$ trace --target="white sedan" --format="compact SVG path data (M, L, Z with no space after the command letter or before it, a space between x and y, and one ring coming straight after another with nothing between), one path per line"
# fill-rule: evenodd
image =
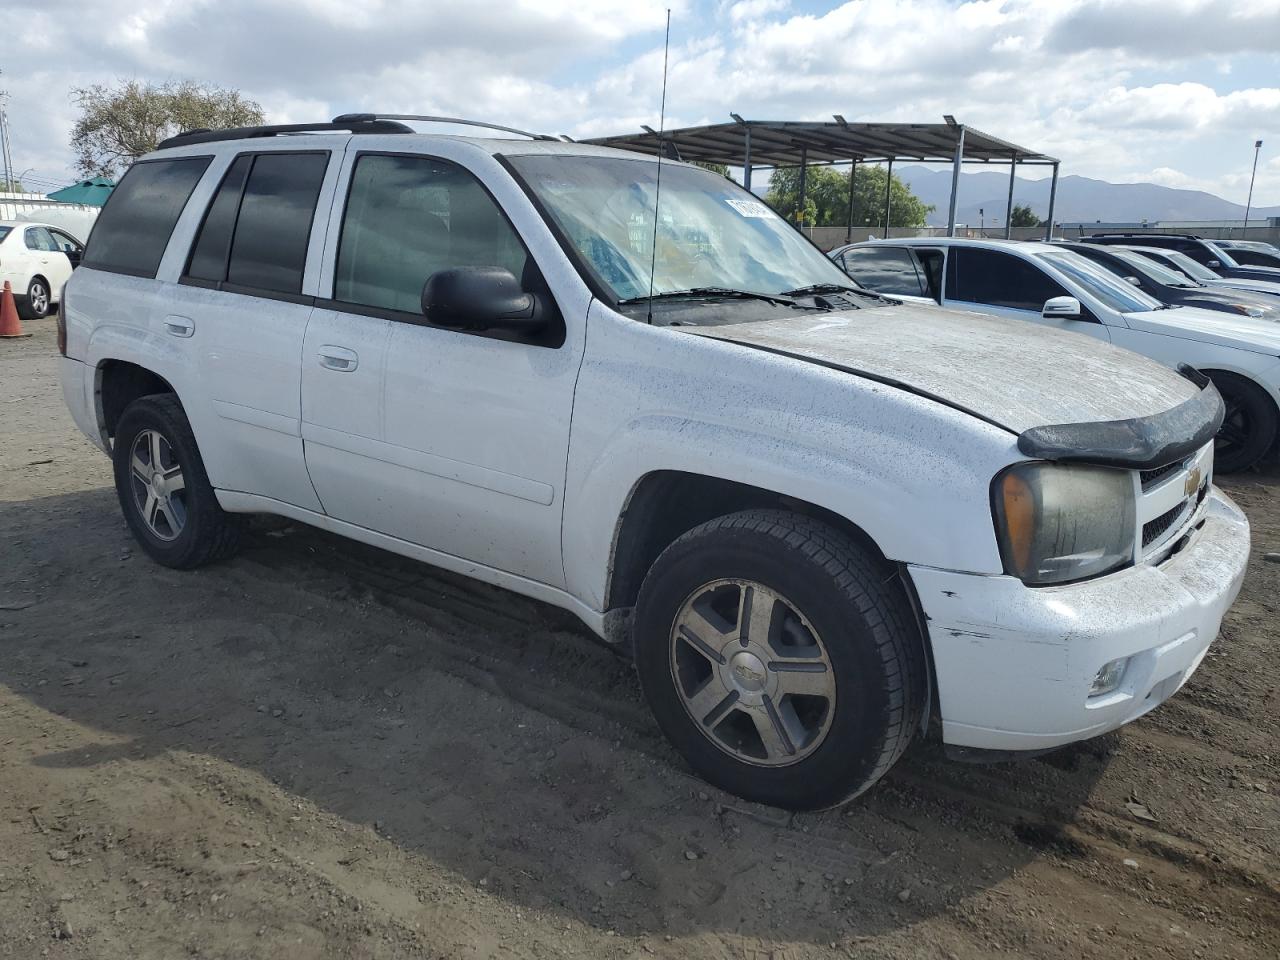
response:
M1190 307L1168 307L1072 251L1050 243L938 237L870 241L836 249L829 254L860 286L883 294L1025 320L1094 337L1147 356L1173 367L1185 363L1206 373L1223 396L1227 412L1215 444L1216 471L1229 472L1250 468L1274 450L1280 430L1280 324L1267 320Z
M63 229L47 224L7 220L0 222L0 287L5 280L11 284L20 315L29 320L45 317L60 299L63 287L80 260L83 249L83 244Z

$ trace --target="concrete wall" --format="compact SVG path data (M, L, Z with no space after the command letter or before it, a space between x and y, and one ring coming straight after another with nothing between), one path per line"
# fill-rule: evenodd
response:
M62 228L83 242L86 238L102 208L90 205L53 201L35 194L0 192L0 220L11 220L46 223Z

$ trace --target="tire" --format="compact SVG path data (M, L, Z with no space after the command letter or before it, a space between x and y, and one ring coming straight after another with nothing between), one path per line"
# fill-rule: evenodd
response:
M20 316L24 320L33 320L42 319L50 313L51 303L48 283L42 277L33 277L24 296L16 300Z
M1215 441L1214 463L1216 472L1231 473L1246 470L1254 466L1268 454L1277 438L1277 406L1263 389L1245 377L1225 371L1209 371L1208 375L1223 398L1227 412Z
M185 412L174 394L155 394L135 400L123 412L116 427L113 449L115 486L125 519L142 548L155 562L177 569L191 569L232 555L239 545L243 528L242 518L224 512L218 504Z
M823 809L852 799L876 783L903 754L921 724L926 687L923 644L905 593L879 560L844 534L811 518L779 510L750 510L709 521L684 534L657 558L643 583L637 605L635 629L636 663L643 691L662 731L698 774L712 784L746 799L795 810ZM761 615L741 639L741 606L755 606L760 596L773 603L773 619Z

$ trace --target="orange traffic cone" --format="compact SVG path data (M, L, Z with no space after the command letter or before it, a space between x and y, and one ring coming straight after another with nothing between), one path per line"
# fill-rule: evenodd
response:
M22 333L22 328L10 282L4 281L3 291L0 295L0 338L19 338L31 335Z

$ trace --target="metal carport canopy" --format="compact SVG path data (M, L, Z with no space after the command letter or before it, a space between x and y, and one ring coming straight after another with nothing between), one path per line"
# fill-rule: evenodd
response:
M851 123L838 116L832 121L746 121L734 114L734 122L681 128L658 133L647 127L639 133L590 139L585 142L657 155L664 144L666 157L677 153L680 159L743 167L745 184L749 190L753 166L805 168L813 164L887 162L892 167L893 161L948 162L954 165L948 232L954 232L959 169L962 163L1007 163L1011 164L1010 197L1017 165L1052 165L1053 171L1048 222L1051 231L1059 160L948 119L946 123Z

